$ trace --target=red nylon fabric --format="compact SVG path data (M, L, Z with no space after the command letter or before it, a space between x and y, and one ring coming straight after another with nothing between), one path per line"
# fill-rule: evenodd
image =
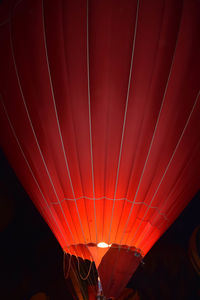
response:
M176 218L199 189L200 167L200 101L199 97L200 79L200 9L198 0L162 1L98 0L84 1L22 0L20 1L4 1L0 6L0 92L1 96L0 107L1 145L14 170L34 203L50 227L64 250L69 253L91 259L91 253L85 250L79 253L81 248L73 245L103 242L137 248L144 256Z
M113 297L119 297L123 291L132 275L135 271L140 263L141 259L140 255L135 256L132 251L127 251L127 249L123 248L118 249L118 248L111 247L102 259L101 263L98 269L99 275L101 279L102 288L104 293L108 298Z

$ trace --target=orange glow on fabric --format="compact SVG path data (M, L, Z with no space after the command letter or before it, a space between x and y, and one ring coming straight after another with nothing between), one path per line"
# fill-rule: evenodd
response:
M86 259L94 260L99 271L103 290L107 297L117 296L120 291L118 281L121 287L125 286L131 275L146 254L177 217L199 189L200 165L200 43L199 35L200 21L200 1L180 0L176 1L118 0L68 0L64 1L58 0L7 0L0 5L0 129L0 139L2 148L14 170L30 197L58 240L64 252ZM111 265L108 272L103 269ZM116 266L119 259L122 263Z

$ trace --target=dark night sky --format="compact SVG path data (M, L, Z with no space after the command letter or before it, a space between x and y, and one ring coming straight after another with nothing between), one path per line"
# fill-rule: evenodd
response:
M0 185L0 211L1 247L1 264L0 268L1 278L1 295L0 299L6 300L7 299L22 300L29 299L35 293L39 291L43 291L49 295L50 300L57 299L72 299L69 292L69 287L63 277L63 253L58 243L50 230L39 214L26 193L23 189L12 170L2 152L0 154L0 164L1 168L0 173L1 178ZM198 299L197 290L199 281L188 259L188 249L189 239L193 230L199 223L200 193L198 193L181 215L171 227L156 244L144 259L145 264L140 266L129 283L129 287L137 289L142 299Z

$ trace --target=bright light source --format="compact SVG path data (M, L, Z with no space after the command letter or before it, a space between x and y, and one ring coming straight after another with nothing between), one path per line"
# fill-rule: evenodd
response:
M112 246L104 242L101 242L97 244L98 247L103 248L111 247Z

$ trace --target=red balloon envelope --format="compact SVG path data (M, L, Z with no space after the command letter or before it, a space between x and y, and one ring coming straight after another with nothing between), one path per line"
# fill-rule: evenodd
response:
M65 252L87 259L94 260L99 270L103 291L106 296L116 296L125 285L142 258L176 218L199 189L200 167L200 98L199 94L200 82L200 2L196 0L175 1L123 0L79 0L75 1L47 0L4 1L0 5L0 90L1 98L0 105L1 145L17 175L41 214L49 225Z

